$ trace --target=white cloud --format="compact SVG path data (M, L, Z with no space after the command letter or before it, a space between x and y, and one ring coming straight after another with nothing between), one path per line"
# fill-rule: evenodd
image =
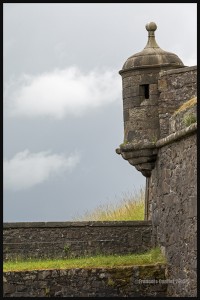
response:
M121 79L117 71L92 71L86 74L82 73L77 67L71 67L63 70L58 69L48 73L44 73L37 76L33 76L25 75L18 79L12 87L12 85L5 87L5 108L8 113L13 116L24 116L28 117L47 116L57 119L61 119L68 115L79 116L95 108L106 105L115 101L121 97Z
M47 180L52 176L61 174L66 171L71 171L78 164L80 160L80 156L76 153L72 154L67 158L63 155L54 154L50 154L50 151L41 152L35 153L30 153L27 149L23 151L16 154L12 159L8 160L4 159L4 166L3 170L4 180L4 188L14 190L21 190L30 188Z

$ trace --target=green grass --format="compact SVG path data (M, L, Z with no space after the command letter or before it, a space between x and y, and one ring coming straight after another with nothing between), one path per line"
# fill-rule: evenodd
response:
M189 126L197 121L197 119L195 115L191 113L192 114L188 114L183 117L183 121L186 126Z
M3 272L14 271L22 271L54 269L86 268L105 267L111 267L133 265L138 265L160 263L165 263L165 258L161 255L160 249L157 248L143 254L115 255L101 255L90 257L71 258L63 259L50 260L50 259L41 260L37 260L32 258L27 260L19 260L8 261L4 263L3 268ZM84 216L78 217L77 221L119 221L140 220L144 220L144 201L145 195L144 188L141 188L139 192L135 192L134 195L130 194L125 194L123 195L120 203L113 205L114 204L100 206L96 208L93 212L86 212Z
M102 267L100 268L109 267L125 266L136 265L145 265L159 263L166 263L165 257L162 254L159 248L155 248L145 253L139 254L117 255L100 255L91 257L73 258L68 259L44 260L28 259L30 260L22 260L8 261L3 264L3 272L16 271L27 271L36 270L59 269L84 268L95 268Z
M121 201L117 204L111 204L103 205L99 206L91 212L87 211L82 216L78 216L78 217L74 219L77 221L121 221L140 220L144 220L144 205L145 193L144 188L141 188L141 189L133 194L123 194Z

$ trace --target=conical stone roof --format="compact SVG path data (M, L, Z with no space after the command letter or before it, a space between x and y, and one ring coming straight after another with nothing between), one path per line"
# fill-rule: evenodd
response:
M170 66L174 68L184 67L183 63L177 55L173 53L165 51L159 47L155 39L155 35L154 33L157 28L157 25L153 22L151 22L146 25L146 29L148 32L148 40L147 44L143 50L142 51L135 54L128 58L126 62L124 64L122 70L119 72L122 73L131 69L147 68L160 67L170 67Z

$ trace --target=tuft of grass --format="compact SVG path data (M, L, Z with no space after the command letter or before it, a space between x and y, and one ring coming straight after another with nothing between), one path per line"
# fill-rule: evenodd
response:
M121 201L117 204L111 204L101 205L92 211L91 212L87 211L85 213L83 216L79 216L74 220L81 221L123 221L140 220L144 220L144 205L145 193L144 188L140 188L139 192L135 192L133 196L133 194L123 194Z
M183 121L186 126L189 126L197 121L197 119L195 115L193 114L188 114L183 117Z
M3 264L3 271L6 272L24 271L39 270L65 269L80 268L105 268L103 267L109 268L121 266L141 265L145 265L161 263L165 264L166 260L161 251L158 247L144 253L138 254L114 255L99 255L90 257L70 258L66 259L42 260L43 259L38 260L34 259L22 260L8 261Z
M182 111L187 109L193 106L197 103L197 97L194 97L192 98L180 106L174 113L174 115L175 115L181 112Z

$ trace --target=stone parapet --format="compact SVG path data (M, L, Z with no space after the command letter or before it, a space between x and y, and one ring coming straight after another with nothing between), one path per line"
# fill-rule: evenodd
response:
M177 70L171 70L161 71L158 81L158 88L160 95L158 101L158 109L160 128L160 138L165 137L170 134L171 129L170 128L170 119L176 110L182 105L189 100L197 96L197 66L187 67L181 68Z
M129 266L110 268L88 268L62 269L15 272L3 272L3 279L4 283L3 296L6 297L140 297L144 296L155 297L166 297L167 281L165 275L166 266L161 264L155 265Z
M4 223L3 234L3 250L4 260L19 258L53 258L76 257L99 254L122 254L143 252L152 248L151 235L152 230L151 221L108 221L106 222L96 221L84 222L34 222Z

